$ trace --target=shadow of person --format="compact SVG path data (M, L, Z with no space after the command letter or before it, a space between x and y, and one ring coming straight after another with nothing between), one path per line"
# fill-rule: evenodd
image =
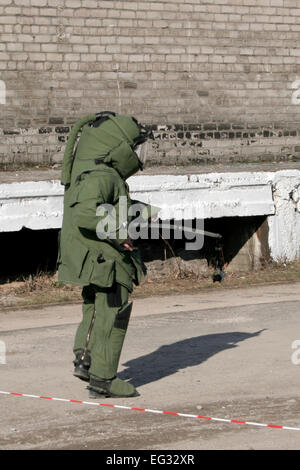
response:
M117 375L122 379L126 379L133 378L132 382L137 387L156 381L164 377L169 376L185 368L198 365L204 362L214 355L228 349L236 348L239 342L258 336L264 329L253 333L235 332L230 332L193 337L167 345L162 346L156 350L148 354L129 361L123 364L127 368Z

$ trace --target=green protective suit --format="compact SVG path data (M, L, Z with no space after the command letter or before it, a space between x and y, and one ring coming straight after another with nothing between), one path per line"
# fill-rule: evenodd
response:
M131 204L128 185L125 180L139 170L140 164L137 154L133 151L134 143L139 137L141 130L135 119L120 115L111 115L97 122L97 115L89 115L76 123L70 134L63 161L62 182L65 186L63 224L60 232L58 262L58 281L82 285L83 308L83 317L75 337L74 354L83 361L89 368L90 383L97 384L97 380L112 379L116 376L121 351L130 316L132 303L128 301L129 294L140 282L145 270L138 250L128 251L123 244L128 238L127 229L131 219L127 212ZM113 393L129 393L134 386L116 378L113 382ZM142 216L146 221L150 216L150 207L145 204ZM81 133L75 153L73 148L80 129Z

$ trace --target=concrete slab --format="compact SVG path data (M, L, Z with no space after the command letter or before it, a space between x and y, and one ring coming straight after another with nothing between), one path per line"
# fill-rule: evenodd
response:
M227 217L268 216L268 241L271 258L276 261L292 261L300 255L300 169L286 169L281 171L258 171L198 173L176 174L143 174L131 177L128 181L132 197L161 208L160 216L163 221L173 218L186 220L194 218L203 219ZM5 183L0 184L0 232L20 231L23 227L35 229L61 228L63 209L63 187L58 179L49 180L46 178L38 181L28 181Z
M151 175L135 176L128 179L132 197L161 208L160 218L165 221L173 218L186 220L196 218L202 219L220 217L268 215L274 214L271 180L267 173L234 173L217 173L202 175ZM0 215L1 221L0 232L17 231L24 227L32 229L60 228L62 222L64 189L58 180L44 181L18 182L0 185Z

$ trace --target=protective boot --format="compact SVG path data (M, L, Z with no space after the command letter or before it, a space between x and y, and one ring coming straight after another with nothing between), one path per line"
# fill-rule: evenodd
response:
M136 397L140 395L137 391L133 385L118 378L116 377L109 380L105 379L90 379L90 385L87 387L89 391L89 398L101 398L105 397L110 398L117 398Z
M82 358L82 352L80 352L76 354L76 358L73 362L75 367L74 366L74 370L73 375L78 378L85 381L89 381L90 377L89 370L91 361L90 357L88 353L85 354L84 358Z

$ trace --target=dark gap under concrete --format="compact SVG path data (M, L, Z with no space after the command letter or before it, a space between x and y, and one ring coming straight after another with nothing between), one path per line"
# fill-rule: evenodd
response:
M56 267L56 261L58 246L58 229L38 230L32 230L24 228L17 232L10 232L0 233L1 258L0 279L0 283L7 282L8 279L13 280L31 275L37 275L42 272L53 272Z
M228 263L238 254L240 250L256 231L259 233L259 237L264 248L264 255L266 259L269 257L267 246L267 231L266 216L252 216L250 217L227 217L215 219L208 219L204 221L203 230L215 233L222 235L223 252L225 262ZM185 250L186 242L190 243L194 241L183 238L182 240L178 240L171 236L168 240L170 247L161 239L157 240L141 240L137 241L137 245L139 245L145 262L160 259L162 260L173 255L172 251L178 256L185 260L200 259L207 259L209 262L215 253L215 247L216 239L205 235L203 248L199 250ZM193 221L193 229L195 226L195 221ZM169 222L164 221L164 224Z
M25 228L18 232L12 232L0 233L1 258L0 283L23 278L30 275L35 276L41 273L55 273L58 244L58 229L38 230L31 230ZM243 246L252 236L256 232L260 233L261 242L267 246L265 216L259 217L230 217L206 220L204 224L204 230L219 233L223 236L223 249L225 261L230 262L237 254ZM162 260L172 257L173 253L185 260L200 259L211 260L215 253L214 249L215 239L205 236L203 249L186 251L185 246L186 242L190 242L194 240L175 239L171 231L168 244L160 238L155 240L136 240L135 245L139 247L144 261ZM265 257L269 256L266 248Z

